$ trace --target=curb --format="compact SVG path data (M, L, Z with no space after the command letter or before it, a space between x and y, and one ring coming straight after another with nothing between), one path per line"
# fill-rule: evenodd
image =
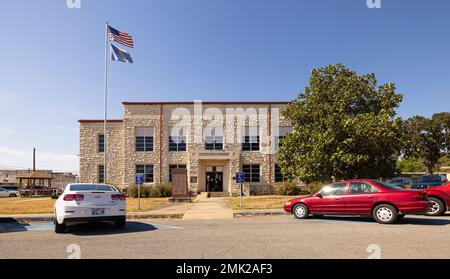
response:
M129 214L127 215L127 219L181 219L184 217L184 213L180 213L182 214L147 214L143 215L137 214Z
M277 216L290 215L289 213L285 212L278 211L276 212L237 212L233 213L234 218L238 218L253 217L272 216Z
M127 214L127 219L133 220L142 219L181 219L184 217L184 213L180 214ZM22 217L12 218L14 217L8 218L0 218L0 223L17 222L24 222L22 223L31 222L51 222L55 221L53 216L49 216L47 217ZM0 231L2 231L1 225L0 227Z

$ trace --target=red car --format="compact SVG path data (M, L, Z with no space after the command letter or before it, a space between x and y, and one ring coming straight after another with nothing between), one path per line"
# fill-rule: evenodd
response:
M432 204L432 208L428 211L427 215L434 216L439 216L444 215L444 213L449 209L450 211L450 184L447 184L447 185L429 188L425 190L429 196L429 200Z
M299 219L306 219L311 214L315 216L332 215L349 215L372 216L378 222L382 224L392 224L403 218L407 214L426 214L431 208L431 204L428 200L428 196L426 192L422 190L406 190L397 186L374 180L352 180L339 182L326 186L319 192L311 196L292 200L286 203L284 207L285 211L292 213Z

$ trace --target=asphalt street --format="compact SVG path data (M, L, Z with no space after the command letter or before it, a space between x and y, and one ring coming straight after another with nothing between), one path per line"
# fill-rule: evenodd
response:
M28 224L8 223L0 223L0 258L13 259L44 258L64 259L73 256L74 250L79 250L78 256L85 259L95 258L134 259L165 259L169 258L186 259L200 259L204 258L233 259L325 258L339 259L346 258L356 258L365 259L370 257L393 258L450 258L450 242L446 240L450 232L450 216L433 218L420 216L409 216L398 225L380 225L369 219L363 219L356 217L333 217L317 219L299 220L287 216L279 217L245 218L226 220L185 221L181 220L130 220L125 229L114 229L108 224L91 224L72 227L68 233L63 235L54 234L52 223L32 223Z

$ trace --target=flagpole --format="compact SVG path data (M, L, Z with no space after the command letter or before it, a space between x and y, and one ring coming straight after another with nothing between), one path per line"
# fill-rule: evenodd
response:
M108 104L108 22L106 19L105 28L105 69L104 76L105 78L104 83L105 81L104 88L104 183L107 183L107 151L108 147L107 140L107 122L108 112L107 108Z

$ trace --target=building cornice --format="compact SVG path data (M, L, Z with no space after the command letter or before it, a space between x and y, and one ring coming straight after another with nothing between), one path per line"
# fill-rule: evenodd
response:
M79 120L78 122L82 124L93 124L104 123L104 120ZM113 120L107 120L107 123L123 123L123 120L120 120L117 119Z
M203 102L200 104L207 105L286 105L290 103L291 102L285 102L280 101L276 102ZM124 106L141 105L193 105L196 103L194 102L124 102L122 103Z

